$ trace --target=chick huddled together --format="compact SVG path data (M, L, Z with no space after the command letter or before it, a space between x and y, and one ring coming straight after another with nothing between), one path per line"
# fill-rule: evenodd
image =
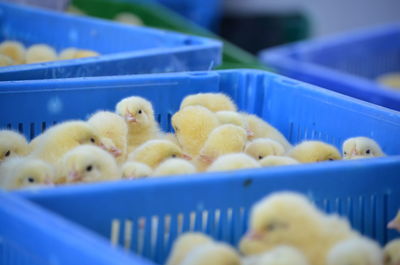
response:
M163 132L155 118L152 103L142 97L132 96L120 100L115 107L115 112L98 110L86 120L65 121L48 129L29 143L21 134L8 130L0 130L0 161L9 160L1 163L7 168L14 158L28 158L18 163L27 163L32 159L39 160L54 168L54 173L44 172L42 178L33 178L35 182L17 181L21 186L3 185L4 188L16 188L33 184L51 183L59 185L69 183L102 181L120 179L133 179L174 175L186 175L198 172L209 172L300 164L342 159L336 147L320 141L305 141L292 146L282 133L265 121L255 115L237 111L237 106L229 97L221 93L202 93L188 96L181 102L180 109L172 116L171 121L174 133ZM343 159L351 159L384 156L380 146L373 140L365 137L355 137L345 141L343 145ZM24 179L31 176L19 176L15 173L7 177Z
M301 194L290 192L277 192L264 198L253 206L251 210L248 230L239 243L238 249L220 242L216 242L207 235L197 232L189 232L182 234L175 242L165 265L201 264L228 265L232 264L255 265L398 265L400 261L400 240L394 240L390 242L382 249L378 243L361 235L352 229L346 219L334 214L329 215L321 211L305 197Z
M43 43L31 45L30 47L26 47L20 42L12 40L6 40L0 43L0 66L8 66L24 64L40 63L45 62L61 60L77 59L82 58L88 57L99 56L97 52L89 50L79 49L70 47L63 50L58 54L54 48L48 45Z

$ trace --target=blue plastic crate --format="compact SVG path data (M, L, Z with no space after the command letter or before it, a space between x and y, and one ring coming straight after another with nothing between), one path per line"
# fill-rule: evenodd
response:
M265 196L273 192L287 190L301 192L309 196L319 207L327 212L335 212L349 218L353 227L362 233L384 244L400 234L385 229L387 222L395 216L400 205L400 186L399 179L400 165L398 156L384 159L378 159L373 163L358 161L330 163L263 170L244 170L233 173L215 173L202 176L181 177L131 181L122 181L104 184L72 186L45 190L39 193L22 192L22 196L81 225L109 238L112 223L118 221L120 225L118 244L126 245L128 240L132 252L145 257L159 264L164 263L174 241L183 231L202 231L216 239L224 241L236 246L247 229L248 216L252 205ZM126 230L131 231L126 237Z
M103 20L70 15L22 6L0 3L0 16L1 20L0 33L0 41L7 39L22 41L27 46L38 43L46 43L52 46L58 51L71 46L83 49L88 49L98 51L102 56L89 58L5 67L0 67L0 81L13 80L44 79L95 76L136 74L204 70L208 70L221 63L221 42L210 39L143 27L128 26Z
M0 127L16 128L30 139L50 125L67 119L82 118L99 109L113 110L116 103L122 98L133 95L139 95L153 102L157 118L164 130L171 130L170 118L179 108L181 100L187 95L200 92L223 92L232 97L241 110L259 115L276 127L293 143L306 139L319 139L339 146L348 137L363 135L375 138L390 157L365 160L332 162L267 169L257 169L226 173L200 174L196 176L101 183L54 188L31 192L20 192L29 199L108 238L113 221L120 221L119 243L124 246L129 239L128 249L161 264L169 251L173 241L182 230L194 229L205 231L217 238L236 244L245 229L250 205L268 193L278 190L295 190L308 194L326 211L338 211L349 218L355 228L383 243L394 237L394 233L386 230L385 224L396 212L400 204L400 141L400 113L378 106L271 73L253 70L232 70L225 71L106 77L5 82L0 82ZM170 222L169 237L164 237L164 226L165 222ZM177 223L182 217L184 221L181 228ZM204 223L205 212L209 213L207 217L208 223ZM193 216L195 222L188 221Z
M125 265L130 265L139 264L148 265L155 264L127 253L118 248L112 248L109 243L103 238L84 228L74 224L29 202L1 191L0 193L0 264L5 265L60 265L85 264L108 265L114 264Z
M279 73L302 81L310 83L360 99L400 111L400 93L386 89L375 81L378 76L390 72L400 72L400 24L392 24L384 26L316 40L306 41L266 50L260 54L261 60L266 64L277 69Z

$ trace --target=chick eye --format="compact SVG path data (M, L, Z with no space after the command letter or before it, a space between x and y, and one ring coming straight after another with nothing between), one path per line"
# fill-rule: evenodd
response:
M261 156L258 156L259 161L260 160L263 159L263 156L259 155Z
M370 154L370 149L367 149L366 152L366 154Z
M138 112L138 114L142 114L142 110L140 109Z
M335 160L331 158L327 159L330 161L334 161Z
M35 181L36 180L32 177L28 177L27 179L29 183L34 183Z
M94 138L90 138L90 141L93 143L95 143L95 139Z
M92 165L90 165L86 167L86 171L90 172L93 168Z
M174 154L170 157L175 158L176 156L176 154Z
M347 152L344 152L344 155L347 155Z
M5 153L5 157L8 157L10 154L10 150L9 150Z

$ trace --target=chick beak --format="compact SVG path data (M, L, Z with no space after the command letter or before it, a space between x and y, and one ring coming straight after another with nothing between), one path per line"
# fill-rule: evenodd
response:
M188 160L192 160L192 157L186 154L182 154L181 157L184 159Z
M210 164L215 160L211 157L206 155L200 155L200 159L204 162Z
M400 222L396 220L393 220L389 222L387 226L388 229L395 229L399 231L400 231Z
M44 184L46 185L53 186L54 185L53 180L49 177L45 177L44 180Z
M252 130L248 129L246 130L247 134L247 135L249 138L254 136L254 132Z
M130 123L136 123L137 121L137 119L130 113L128 113L125 117L126 121Z
M77 171L70 171L67 178L69 182L74 182L79 181L83 178L82 177Z
M263 238L261 233L260 233L253 231L249 231L246 235L247 238L251 240L261 240Z
M358 155L357 150L355 147L354 150L353 148L350 155L352 156L350 157L357 156Z
M119 148L112 147L109 151L114 157L118 157L122 154L121 150L117 149Z

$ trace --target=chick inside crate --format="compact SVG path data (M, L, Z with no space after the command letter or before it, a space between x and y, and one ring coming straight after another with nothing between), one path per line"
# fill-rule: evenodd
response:
M47 62L40 60L25 60L37 63L0 67L0 80L20 80L62 78L110 75L114 75L184 71L208 70L220 63L221 43L214 40L144 27L133 27L91 18L87 18L16 5L0 3L0 7L2 22L0 29L0 41L17 41L27 48L37 44L45 44L51 47L46 49L46 54L53 55L44 60L54 60ZM61 60L63 49L72 48L95 51L99 56L69 60ZM30 50L25 51L24 47L13 47L15 52L11 55L3 52L7 49L0 48L0 54L14 56L18 52L23 59L28 59ZM49 24L53 25L51 33L47 30ZM43 54L37 54L33 57L43 57ZM30 21L29 27L26 27L26 21Z

